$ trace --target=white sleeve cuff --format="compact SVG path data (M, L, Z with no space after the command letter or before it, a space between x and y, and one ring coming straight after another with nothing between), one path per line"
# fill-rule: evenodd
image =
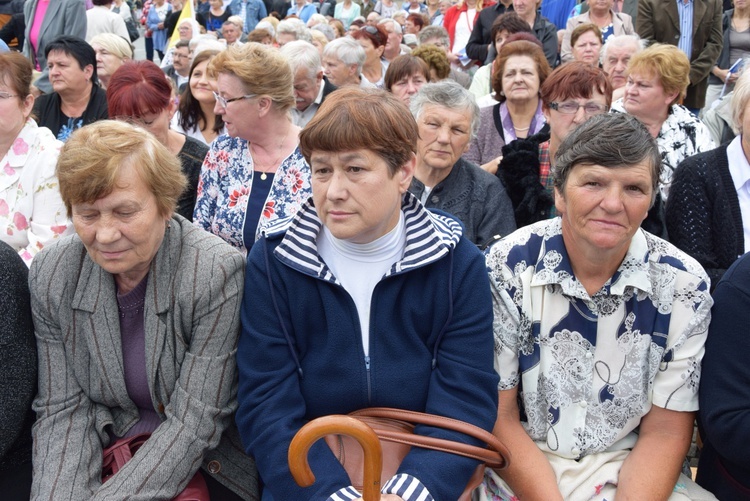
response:
M328 497L326 501L350 501L363 497L353 486L348 486L337 491Z
M406 473L402 473L394 476L383 486L382 493L387 494L394 494L399 496L406 501L435 501L433 497L423 484L416 478Z

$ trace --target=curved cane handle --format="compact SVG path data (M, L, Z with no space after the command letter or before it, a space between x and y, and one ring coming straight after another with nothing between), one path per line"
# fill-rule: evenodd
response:
M382 466L382 453L378 437L370 427L358 419L342 415L329 415L312 420L300 429L291 442L288 453L288 461L291 473L297 484L303 487L308 487L314 483L315 477L310 468L307 458L310 447L318 440L327 435L346 435L355 439L363 449L365 458L363 496L364 501L380 501L380 482Z

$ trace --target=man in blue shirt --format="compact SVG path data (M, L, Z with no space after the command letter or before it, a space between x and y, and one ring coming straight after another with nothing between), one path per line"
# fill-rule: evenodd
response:
M253 30L260 20L267 17L268 13L265 4L260 0L234 0L231 5L231 12L239 16L243 21L243 32L248 33Z
M296 0L293 6L288 10L287 15L296 15L300 19L306 24L310 18L313 14L317 13L317 8L312 4L307 3L306 0Z

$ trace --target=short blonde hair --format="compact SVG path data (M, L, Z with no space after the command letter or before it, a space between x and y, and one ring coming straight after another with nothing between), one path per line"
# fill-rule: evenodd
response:
M677 104L685 97L687 88L689 84L690 62L687 56L675 46L666 44L654 44L632 56L628 65L628 75L639 74L658 79L666 94L677 92L677 96L669 105Z
M66 207L68 217L72 217L72 206L81 203L91 203L112 193L115 189L120 169L125 165L132 165L156 198L159 214L165 217L172 216L178 199L187 186L187 181L181 170L180 161L148 131L125 122L110 120L102 120L76 130L62 148L57 165L57 174L61 196Z
M133 49L131 44L121 37L110 33L102 33L93 37L90 42L91 45L99 45L112 55L114 55L122 60L128 60L133 59Z
M278 110L285 112L295 105L292 70L286 58L275 49L262 44L252 42L239 46L231 46L214 57L209 64L210 70L218 74L222 73L234 75L241 80L248 94L264 95L269 96Z

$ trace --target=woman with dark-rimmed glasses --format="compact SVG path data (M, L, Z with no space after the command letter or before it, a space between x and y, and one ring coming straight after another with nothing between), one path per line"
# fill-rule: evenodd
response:
M574 61L566 64L553 71L541 87L542 110L549 126L549 132L541 132L527 138L516 140L502 148L502 156L495 170L496 175L503 181L510 196L515 211L516 223L519 228L540 220L554 217L556 213L554 205L553 189L550 173L558 147L572 130L593 116L607 112L611 103L611 86L604 72L585 63Z
M216 113L222 116L228 135L221 135L213 142L202 167L193 219L195 223L240 249L248 250L259 236L264 227L283 223L294 215L310 195L310 168L298 149L300 128L292 124L288 110L295 105L292 71L286 59L274 49L260 44L247 44L242 46L233 46L215 56L209 65L209 71L217 73Z

